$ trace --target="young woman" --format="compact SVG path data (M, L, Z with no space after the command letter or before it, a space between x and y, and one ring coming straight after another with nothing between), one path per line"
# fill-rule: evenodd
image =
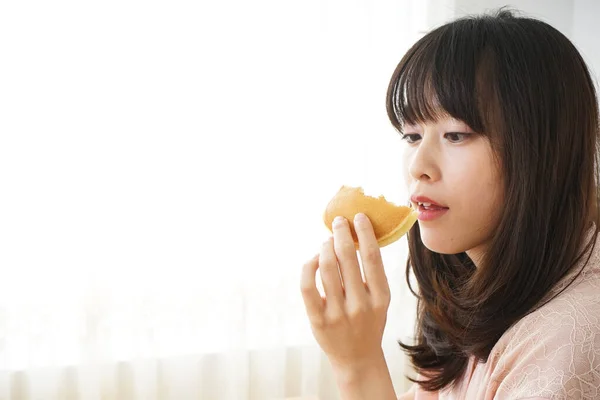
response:
M596 245L598 234L598 153L599 115L594 83L580 54L566 37L544 22L517 16L503 9L494 14L462 18L435 29L416 43L402 59L391 78L386 102L389 118L404 140L405 176L413 207L419 210L419 220L408 233L409 255L406 274L413 273L417 280L418 316L413 344L401 344L418 373L415 385L401 399L600 399L600 246ZM381 344L391 294L369 219L360 214L355 217L360 250L355 252L346 220L338 219L331 237L316 256L304 265L301 285L302 293L315 338L330 360L343 399L396 399ZM314 282L319 269L326 297L321 297ZM361 278L360 263L366 278Z

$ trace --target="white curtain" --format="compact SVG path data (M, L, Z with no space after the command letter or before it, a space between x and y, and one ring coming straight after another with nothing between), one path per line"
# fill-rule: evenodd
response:
M444 21L452 11L448 3L411 0L109 1L3 2L0 6L0 300L0 400L107 399L230 399L339 398L327 361L312 336L299 291L300 266L317 251L327 234L321 219L325 204L342 184L357 185L402 204L406 201L400 170L400 142L385 114L385 92L391 73L405 51L433 23ZM402 240L382 250L393 295L383 345L398 395L406 389L406 360L395 341L408 338L413 330L414 302L404 280L406 242Z

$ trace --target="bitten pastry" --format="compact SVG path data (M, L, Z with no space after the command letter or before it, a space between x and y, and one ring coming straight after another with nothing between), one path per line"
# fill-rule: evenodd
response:
M328 229L332 232L332 222L336 216L343 216L348 220L356 248L358 248L358 239L354 227L354 216L361 212L367 215L372 223L376 238L380 247L386 246L400 239L413 225L416 222L418 214L415 210L408 206L399 206L386 200L383 195L377 198L365 195L362 187L352 187L343 185L336 195L331 199L324 212L323 219Z

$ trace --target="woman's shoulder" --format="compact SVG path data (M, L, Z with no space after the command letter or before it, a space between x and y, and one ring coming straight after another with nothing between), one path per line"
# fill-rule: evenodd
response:
M583 256L581 262L573 268L571 272L558 283L549 294L553 296L546 304L528 314L506 331L497 344L496 352L509 353L514 349L526 346L553 346L557 342L567 343L580 340L588 341L597 340L600 347L600 236L589 256Z
M588 340L597 339L600 347L600 269L596 269L591 273L587 273L576 280L560 294L538 309L525 316L510 328L503 336L499 342L503 352L510 352L512 348L522 347L524 342L528 345L541 344L552 345L558 340ZM586 272L592 272L591 268Z
M557 285L563 291L543 306L527 315L510 328L501 338L492 351L488 362L494 366L493 380L499 385L499 389L508 393L518 393L521 397L534 396L553 398L558 394L567 398L600 398L600 244L597 243L585 265L578 276L572 272L564 281L576 279L568 286L563 284Z
M600 398L600 298L596 288L596 294L582 290L575 291L529 315L513 327L502 343L494 347L489 360L494 367L491 379L496 383L498 396L505 398L499 393L510 393L513 398L525 398L530 397L595 399Z

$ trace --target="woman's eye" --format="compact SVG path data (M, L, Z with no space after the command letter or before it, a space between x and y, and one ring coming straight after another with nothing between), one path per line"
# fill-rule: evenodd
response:
M452 143L459 143L465 141L470 135L471 134L454 132L449 132L444 135L446 139Z
M411 144L416 142L417 141L421 138L421 135L419 134L402 134L401 137L401 139Z

